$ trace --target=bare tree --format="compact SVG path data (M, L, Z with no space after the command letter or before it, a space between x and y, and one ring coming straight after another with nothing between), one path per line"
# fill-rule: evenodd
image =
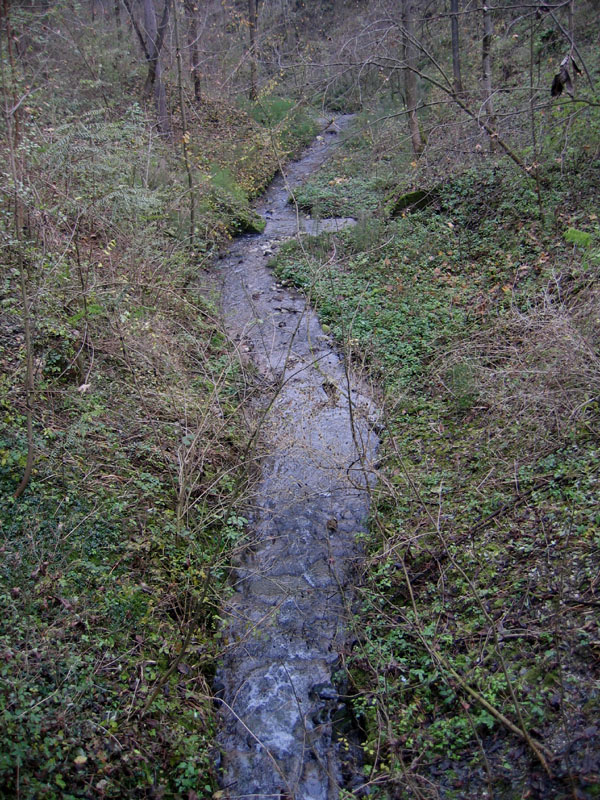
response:
M157 124L160 133L167 136L170 132L170 123L166 100L166 92L162 75L162 65L160 59L161 52L168 23L170 8L172 0L165 0L160 26L157 22L156 12L153 0L142 0L143 6L143 17L142 30L132 9L131 0L122 0L128 12L134 29L148 65L148 72L145 85L145 91L148 95L153 91L157 115Z
M122 31L121 8L121 0L114 0L114 4L113 8L114 12L115 24L118 40L121 41L122 39Z
M453 73L453 81L454 91L458 94L463 94L463 89L461 75L458 16L459 8L459 0L451 0L451 31L452 51Z
M256 28L257 22L258 0L248 0L248 20L250 47L249 49L250 69L250 76L249 99L254 101L258 96L257 88L257 70L256 47Z
M195 227L195 196L192 169L190 156L188 148L189 136L186 109L183 86L183 76L182 59L180 43L177 4L175 4L173 16L175 37L178 91L182 130L182 152L188 180L190 219L190 229L189 236L190 242L193 242Z
M493 36L493 24L490 7L485 2L482 8L483 20L482 57L482 82L484 94L484 99L482 109L486 116L487 120L487 126L492 132L490 136L490 149L495 151L496 147L495 135L496 125L492 95L491 47Z
M147 82L147 90L153 86L159 132L166 135L170 132L170 125L166 103L166 93L162 75L162 66L160 58L160 54L167 24L171 0L165 0L165 4L160 29L158 28L156 14L153 0L143 0L144 22L148 55L149 70Z
M416 110L417 106L417 78L416 74L417 60L417 52L414 29L415 9L413 0L402 0L403 39L404 59L405 66L404 75L406 104L408 111L408 123L414 154L419 155L423 149L423 144L419 128Z
M10 73L10 88L5 73L2 46L2 32L0 28L0 74L3 102L3 109L7 135L8 153L8 164L11 183L15 245L14 250L18 267L21 294L26 363L24 385L26 405L27 451L26 463L23 476L13 496L18 499L27 487L31 476L34 462L33 416L34 390L33 336L32 332L31 303L27 287L27 267L25 259L25 243L23 234L25 225L23 205L20 194L20 187L23 182L22 170L17 157L17 148L20 140L19 117L19 105L15 89L16 77L15 61L13 47L13 34L10 17L8 0L3 0L0 17L4 17L3 27L7 42L8 62Z
M201 85L201 79L199 67L199 48L198 43L199 39L198 26L198 8L194 0L184 0L184 7L188 22L188 43L190 63L190 73L193 85L194 98L196 102L200 102L202 98Z

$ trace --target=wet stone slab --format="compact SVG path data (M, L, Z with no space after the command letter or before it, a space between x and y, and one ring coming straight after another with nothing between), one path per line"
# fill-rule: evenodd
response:
M261 433L268 454L261 462L261 476L253 500L251 541L233 576L234 594L224 611L227 621L223 629L224 653L214 684L222 705L219 741L224 796L230 798L294 798L298 800L337 800L342 780L339 746L334 740L332 720L342 705L334 678L347 633L346 626L356 568L362 554L356 537L365 531L377 438L372 429L377 412L364 386L346 371L344 362L301 295L278 285L265 263L284 239L342 227L353 220L306 220L288 201L291 192L329 155L338 134L322 136L301 160L289 166L286 177L275 181L258 208L268 221L264 234L238 239L222 263L224 316L233 338L250 357L264 381L265 406L270 403ZM346 122L340 118L336 131Z

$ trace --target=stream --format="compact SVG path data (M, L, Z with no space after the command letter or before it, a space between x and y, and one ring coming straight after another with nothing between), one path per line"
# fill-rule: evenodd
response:
M234 570L234 592L225 609L224 652L214 684L221 708L219 737L223 796L229 798L285 798L297 800L336 800L346 780L344 762L353 758L335 720L347 718L343 681L335 676L342 666L340 656L348 636L347 621L352 612L353 586L362 551L357 536L366 531L372 470L378 439L372 428L377 412L365 386L355 377L302 295L278 284L267 263L282 241L354 224L350 219L312 221L287 201L291 192L329 156L349 118L339 117L270 187L256 208L267 221L264 233L238 238L221 263L223 311L228 330L265 386L260 441L267 454L260 460L260 478L250 501L250 541Z

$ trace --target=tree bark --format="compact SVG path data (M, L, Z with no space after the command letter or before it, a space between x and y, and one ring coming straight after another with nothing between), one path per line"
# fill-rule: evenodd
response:
M574 43L574 0L570 0L568 7L568 25L570 44L570 52L571 58L573 57Z
M121 9L121 0L114 0L114 11L115 23L117 34L119 43L122 39L122 32Z
M248 0L248 21L250 46L249 50L250 70L249 100L256 100L258 95L257 88L257 73L256 50L256 36L257 10L258 0Z
M173 14L175 38L179 101L182 127L182 152L188 180L190 217L189 240L193 244L195 229L195 196L191 163L188 150L189 135L183 86L183 78L182 57L180 44L177 3L175 4Z
M4 85L4 92L10 91L12 98L12 105L14 110L11 113L11 119L7 119L7 127L12 122L12 133L14 137L12 145L16 150L20 142L20 114L18 108L16 86L16 75L15 56L13 46L13 31L10 18L10 13L9 0L3 0L2 7L2 15L4 19L8 58L11 75L11 89Z
M408 110L408 124L414 155L419 155L423 149L423 144L419 128L416 110L417 106L417 81L415 72L417 57L417 52L415 44L414 23L414 0L403 0L402 5L404 52L405 69L404 74L406 105Z
M170 123L167 110L166 93L162 75L162 67L160 59L160 54L167 24L171 0L166 0L159 30L153 0L144 0L143 4L146 50L148 62L148 74L146 82L146 91L153 90L156 109L158 130L163 135L168 135L170 131Z
M202 98L201 85L201 79L199 67L198 26L198 10L194 0L184 0L184 6L188 22L188 45L190 57L190 74L192 79L194 98L196 102L200 102Z
M482 10L483 14L483 22L484 30L482 42L482 80L484 95L484 100L482 109L485 114L488 128L493 132L490 137L490 150L496 151L496 123L492 95L491 47L493 36L493 24L490 7L484 3Z
M459 0L451 0L451 31L452 51L453 73L453 81L454 91L458 94L463 94L463 89L461 75L459 36L458 14L459 8Z
M24 217L22 201L19 195L19 187L22 183L22 167L19 167L16 150L19 142L18 119L18 105L16 101L14 54L12 48L12 33L10 21L8 0L3 0L2 11L4 17L10 70L11 88L7 86L4 68L4 55L2 51L2 39L0 35L0 72L3 106L7 135L9 168L12 185L11 189L14 208L14 220L16 245L15 249L19 274L23 315L23 324L25 339L25 354L26 364L24 385L26 404L27 454L23 476L14 494L15 499L19 498L26 489L32 473L34 461L33 408L35 397L33 351L33 341L30 298L27 289L27 273L24 252ZM13 98L12 109L9 98L11 93Z

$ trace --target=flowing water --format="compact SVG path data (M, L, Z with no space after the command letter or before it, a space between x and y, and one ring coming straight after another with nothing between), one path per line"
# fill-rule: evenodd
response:
M378 442L372 427L376 411L363 386L352 375L303 296L278 284L266 263L282 241L324 230L336 230L355 220L310 220L299 214L288 200L291 191L326 159L348 119L340 118L269 188L258 209L268 222L263 234L238 238L222 263L224 317L231 333L250 358L266 388L261 439L268 446L251 511L251 542L235 572L235 592L225 610L228 621L223 631L225 652L215 680L222 709L219 745L222 752L222 784L225 797L290 798L297 800L337 800L343 780L344 743L336 737L335 718L343 715L343 683L335 679L347 635L355 569L361 555L357 536L365 531L374 456Z

